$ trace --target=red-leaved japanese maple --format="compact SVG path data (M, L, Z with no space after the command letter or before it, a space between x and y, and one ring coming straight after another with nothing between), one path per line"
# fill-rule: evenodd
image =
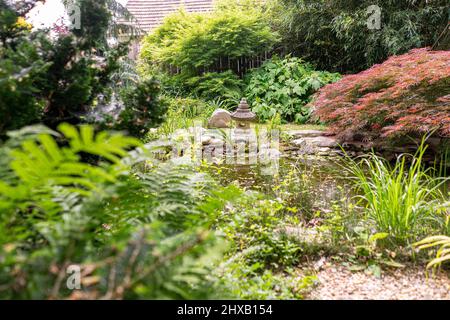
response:
M420 48L400 56L393 56L383 63L357 74L344 76L342 80L324 87L319 91L311 105L314 109L314 117L330 125L330 130L344 140L357 140L379 142L385 138L407 136L418 136L435 130L435 135L446 138L450 138L450 51L432 51L427 48Z

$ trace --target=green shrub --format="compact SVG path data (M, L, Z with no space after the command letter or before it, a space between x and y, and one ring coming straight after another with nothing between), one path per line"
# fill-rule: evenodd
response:
M221 99L226 100L226 105L230 106L240 99L242 94L243 84L241 80L229 70L228 62L232 62L244 57L252 57L271 49L277 40L277 34L271 30L261 10L247 7L226 6L220 6L214 11L208 14L188 13L182 10L167 17L162 25L144 38L140 58L140 69L142 74L146 75L162 73L160 77L164 87L170 95L179 94L186 96L194 95L199 98L210 100Z
M273 117L277 114L280 114L283 120L291 122L304 123L309 119L311 112L310 108L305 107L311 100L313 94L320 88L326 84L336 81L340 78L338 74L316 71L309 64L305 63L299 58L289 58L281 59L276 57L271 60L266 62L262 67L252 72L248 78L248 85L246 89L246 96L252 104L253 110L258 115L259 119L265 121Z
M179 129L187 129L195 126L198 121L204 126L206 126L209 118L216 108L215 105L211 105L211 104L199 99L189 98L182 98L180 97L176 98L169 96L165 96L161 98L168 107L168 109L163 122L159 127L148 132L146 136L146 140L158 140L162 136L166 137L173 133Z
M277 39L265 20L261 18L261 14L248 14L249 12L238 10L217 10L209 14L188 13L181 11L167 17L162 26L158 28L144 39L141 58L145 63L178 67L185 73L199 75L202 70L219 62L220 58L228 57L232 59L236 58L253 56L270 49Z
M192 76L184 74L174 75L171 76L160 72L156 77L161 81L163 92L168 96L201 99L210 103L214 103L225 109L236 107L242 97L244 85L243 81L231 71L223 72L210 72L197 76Z
M43 102L36 98L35 94L37 90L34 82L50 67L39 54L39 51L35 43L31 41L29 27L25 24L18 24L19 15L12 10L1 0L0 5L0 88L0 137L10 130L17 129L25 125L31 124L39 121L44 108Z
M115 0L75 0L82 13L81 29L66 33L57 34L51 38L45 30L33 30L25 21L26 10L19 10L15 6L24 6L21 1L7 6L5 0L0 0L0 117L5 120L0 125L0 136L8 130L18 129L22 126L42 121L54 128L61 122L80 123L90 106L94 105L99 94L108 95L109 91L110 77L119 67L118 61L126 54L129 45L125 43L114 47L108 46L106 34L114 28L119 26L115 19L110 19L113 12L118 17L124 17L124 11L114 5ZM36 2L28 2L24 7L33 8Z
M201 76L189 78L184 84L188 92L200 98L211 101L217 99L225 101L227 107L232 107L237 105L242 95L243 82L235 75L230 71L220 73L207 73Z
M160 90L160 86L159 82L153 79L145 79L147 80L142 80L133 87L131 86L125 89L122 93L122 97L124 105L124 110L119 114L118 119L112 122L112 128L120 130L125 130L133 136L141 137L145 135L149 129L162 122L164 118L163 118L167 110L167 106L165 101L159 97Z
M166 99L168 103L169 107L169 111L181 117L192 119L203 115L208 112L207 108L208 108L207 104L203 100L191 98L175 98L167 97Z

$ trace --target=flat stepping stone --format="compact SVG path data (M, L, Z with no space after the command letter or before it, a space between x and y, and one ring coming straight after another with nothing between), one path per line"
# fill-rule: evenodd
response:
M291 130L293 131L288 131L288 135L295 138L314 137L324 136L324 131L316 130Z
M300 139L292 140L291 144L301 148L305 146L321 148L337 148L339 145L336 138L331 137L318 136L316 137L305 137Z

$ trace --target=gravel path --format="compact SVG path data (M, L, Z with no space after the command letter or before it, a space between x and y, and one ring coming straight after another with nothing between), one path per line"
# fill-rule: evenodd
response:
M435 278L426 278L425 270L420 267L409 266L404 269L395 269L383 271L381 278L376 277L363 271L354 272L349 270L344 266L329 264L324 264L318 272L319 284L307 297L307 299L330 300L450 300L450 278L448 272L439 272Z

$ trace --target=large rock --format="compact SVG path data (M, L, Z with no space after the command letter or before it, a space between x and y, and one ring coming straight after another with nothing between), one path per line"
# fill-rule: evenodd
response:
M211 128L230 128L231 126L231 121L232 121L230 112L226 110L222 109L219 109L215 110L208 122L208 127Z

